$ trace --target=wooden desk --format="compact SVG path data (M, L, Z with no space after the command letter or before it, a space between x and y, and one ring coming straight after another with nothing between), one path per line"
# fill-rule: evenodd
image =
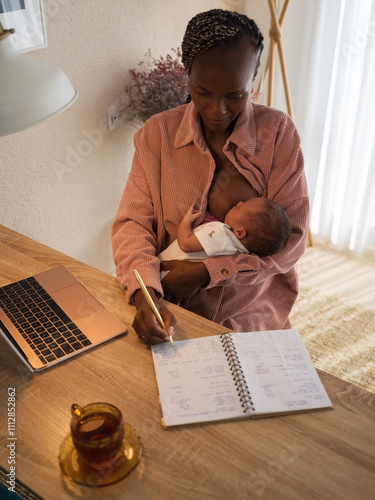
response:
M163 430L161 424L156 382L150 349L140 343L131 327L134 309L126 304L116 279L8 229L0 226L0 286L61 264L67 265L78 278L129 327L128 335L110 342L92 351L39 374L30 374L1 338L1 437L7 439L6 412L7 387L16 387L16 478L25 483L46 500L91 499L218 499L243 500L258 499L373 499L375 490L375 396L333 376L320 372L321 378L334 405L334 410L263 419L220 423ZM69 431L71 403L83 405L96 401L106 401L114 404L122 410L124 417L141 435L144 451L140 464L129 476L115 484L101 488L87 488L67 482L59 467L57 457L60 444ZM175 306L171 306L178 320L176 339L222 333L225 329ZM8 470L6 440L1 439L0 464Z

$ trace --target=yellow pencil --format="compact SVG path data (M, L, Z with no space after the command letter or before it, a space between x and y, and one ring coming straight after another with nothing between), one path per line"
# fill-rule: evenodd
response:
M152 309L161 327L165 330L166 330L166 328L163 320L150 295L139 274L136 270L133 270L135 276L148 303ZM173 340L171 336L169 336L169 341L172 345L174 344Z

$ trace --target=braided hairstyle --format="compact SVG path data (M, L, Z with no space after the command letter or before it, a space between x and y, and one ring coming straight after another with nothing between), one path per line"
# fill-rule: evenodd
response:
M255 22L244 15L236 12L218 9L213 9L198 14L190 20L187 26L182 43L182 62L187 72L190 73L191 66L196 57L205 52L209 49L218 46L228 47L236 44L244 40L249 41L255 49L259 50L259 56L263 48L263 36Z

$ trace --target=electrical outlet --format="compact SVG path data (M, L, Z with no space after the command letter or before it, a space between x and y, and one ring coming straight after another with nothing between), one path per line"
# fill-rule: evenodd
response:
M109 108L108 107L107 112L108 128L109 130L113 130L121 126L126 120L126 113L118 106L113 106Z

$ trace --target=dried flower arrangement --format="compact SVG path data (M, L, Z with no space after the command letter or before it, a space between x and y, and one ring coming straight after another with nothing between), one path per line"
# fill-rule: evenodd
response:
M123 111L127 113L128 120L133 122L142 124L150 117L160 112L180 105L185 103L188 93L188 77L184 68L181 62L181 51L178 47L177 49L170 49L176 54L173 56L168 53L165 57L161 56L159 59L152 58L151 49L146 53L147 59L146 63L143 61L139 63L140 69L131 69L130 71L134 84L125 86L125 91L128 97L127 103L123 106Z

